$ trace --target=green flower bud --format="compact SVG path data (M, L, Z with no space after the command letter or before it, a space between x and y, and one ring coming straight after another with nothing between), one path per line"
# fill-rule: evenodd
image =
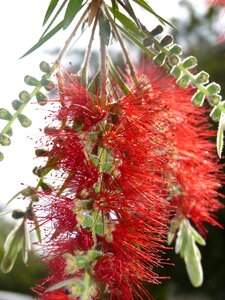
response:
M55 86L53 82L52 81L48 81L44 86L44 88L48 91L49 91L53 90Z
M215 106L219 104L222 98L222 96L218 95L211 95L209 96L208 97L208 103L213 106Z
M38 195L34 194L32 195L31 196L31 200L34 202L38 202L39 200L39 199Z
M8 121L12 119L12 116L9 111L3 108L0 108L0 119L4 120L8 120Z
M25 215L25 213L21 210L14 210L12 213L12 217L15 219L20 219L24 217Z
M37 100L38 104L42 105L46 105L47 103L47 98L48 100L47 96L40 92L39 92L35 95Z
M185 58L187 59L184 59L182 63L184 68L186 69L195 67L197 65L197 61L196 57L192 56L189 57Z
M45 73L49 73L47 74L51 73L51 68L49 64L47 62L43 61L42 61L39 66L41 71Z
M32 123L32 122L29 118L22 114L19 114L18 117L18 119L22 127L26 128L30 126Z
M168 61L171 66L173 66L179 64L180 60L180 58L176 55L171 55L170 57L169 55Z
M22 102L28 102L31 98L30 94L26 91L25 90L19 93L19 98L21 101Z
M204 83L208 83L209 79L209 74L207 72L203 71L201 71L198 75L197 73L196 79L197 83L202 83L200 84Z
M0 152L0 160L1 162L4 158L4 156L2 152Z
M162 47L167 46L173 43L173 37L171 35L167 35L161 39L160 44Z
M44 149L36 149L35 151L35 155L38 157L48 156L49 155L49 151Z
M221 110L219 108L215 107L214 107L210 114L210 118L211 117L213 121L218 122L220 120L221 114Z
M174 66L170 72L170 74L174 76L175 78L179 78L181 75L181 71L179 67L178 66Z
M182 76L177 80L177 84L182 88L184 88L184 89L188 87L190 80L188 75L184 75Z
M206 87L210 95L211 94L215 94L220 93L221 89L221 86L218 84L214 82L213 82Z
M152 36L156 36L162 33L163 31L163 27L160 25L156 26L150 33Z
M10 138L5 135L1 134L0 135L0 144L3 146L7 146L11 144L11 142Z
M76 131L78 131L82 130L82 129L84 126L82 122L78 122L74 121L73 124L72 128Z
M37 86L39 83L39 81L35 78L33 76L27 75L24 77L24 81L27 85L32 86Z
M24 189L21 191L21 193L24 197L28 197L34 194L34 190L30 187L28 187Z
M13 100L12 103L11 103L14 110L18 110L22 104L22 102L18 100Z
M199 91L197 92L193 95L193 96L191 100L194 105L197 106L202 106L204 102L205 96L205 94L203 92Z
M154 61L157 66L161 66L165 63L166 55L165 53L161 52L158 54L157 53L157 57L156 55L153 60L154 60Z
M180 45L174 44L175 45L171 46L170 51L171 54L180 55L182 54L182 49Z

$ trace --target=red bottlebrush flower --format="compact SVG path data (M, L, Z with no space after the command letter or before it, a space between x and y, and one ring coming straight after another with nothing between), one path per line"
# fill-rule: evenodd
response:
M71 298L69 298L64 294L59 292L55 292L53 293L47 293L43 295L44 296L38 299L40 300L71 300ZM74 297L73 299L75 299Z
M220 6L225 5L225 0L207 0L207 3L211 6Z
M77 249L84 251L86 251L92 248L94 244L93 238L92 237L92 233L89 231L82 228L77 232L75 242Z

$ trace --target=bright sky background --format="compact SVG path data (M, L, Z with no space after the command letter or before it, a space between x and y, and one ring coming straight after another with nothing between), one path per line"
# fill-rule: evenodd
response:
M18 1L6 1L1 5L0 16L0 28L1 44L0 51L1 61L0 84L0 107L8 108L12 113L11 105L11 101L18 98L19 91L26 89L31 90L24 84L23 77L28 74L40 78L39 64L41 60L46 60L51 62L55 59L47 55L45 50L64 45L65 39L62 35L56 35L52 42L46 44L39 50L22 60L18 60L19 57L35 44L43 31L42 27L42 21L49 2L45 0L20 0ZM41 112L36 110L34 105L28 105L29 107L24 112L28 117L32 116L33 125L29 128L25 129L21 129L19 124L14 124L14 133L11 146L2 148L0 150L4 152L5 158L0 164L0 204L7 201L22 188L21 183L28 185L35 185L36 178L32 173L32 169L38 163L34 159L34 141L38 137L41 120ZM149 2L156 11L160 15L167 19L174 16L186 18L183 10L177 6L177 0L149 0ZM143 23L150 29L159 23L154 19L150 19L148 15L147 20L142 19ZM204 10L204 0L189 0L195 2L195 6L199 11ZM15 207L20 208L25 205L17 200L14 203ZM85 39L76 46L81 48L85 43ZM65 38L70 34L70 27L66 32ZM4 121L0 121L0 129L3 128ZM34 140L30 140L28 136L33 138Z

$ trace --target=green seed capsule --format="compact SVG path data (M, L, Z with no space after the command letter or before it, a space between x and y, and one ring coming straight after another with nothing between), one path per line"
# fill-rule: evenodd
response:
M154 61L157 66L161 66L165 63L166 55L165 53L161 52L156 56L155 56L153 60L154 60Z
M196 57L192 56L189 57L184 60L183 61L182 63L184 68L186 69L195 67L197 65L197 61Z
M12 119L12 116L9 111L3 108L0 108L0 119L4 120L8 120L8 121Z
M33 76L27 75L24 77L24 81L27 85L32 86L37 86L39 83L39 81L35 78Z
M169 64L172 66L179 64L180 60L180 58L176 55L171 55L168 59Z
M221 86L218 84L214 82L213 82L206 87L210 95L211 94L215 94L220 93L221 89Z
M170 72L170 74L174 76L175 78L179 78L181 75L181 71L179 67L178 66L174 66Z
M14 110L18 110L22 104L22 102L18 100L13 100L12 103L11 103Z
M221 110L216 107L214 107L210 114L210 118L211 117L213 121L218 122L220 120L221 114L222 113Z
M208 97L208 101L210 105L215 106L219 104L222 98L222 96L218 95L211 95L209 96Z
M205 94L203 92L199 91L197 92L193 95L193 96L191 100L194 105L197 106L202 106L204 102L205 96Z
M51 68L49 64L47 62L43 61L42 61L39 66L41 71L45 73L49 73L47 74L51 73Z
M3 146L7 146L11 144L11 142L10 138L5 135L1 134L0 135L0 144Z
M40 92L39 91L36 95L36 97L38 104L42 105L46 105L47 103L47 98L48 100L47 96Z
M156 26L150 33L152 36L156 36L162 33L163 31L163 27L160 25Z
M30 126L32 123L32 122L29 118L22 114L19 114L18 117L17 117L22 127L26 128Z
M161 39L160 44L162 47L167 46L173 43L173 37L171 35L167 35Z
M184 89L188 87L190 80L188 75L184 75L182 76L177 80L177 84L182 88L184 88Z
M25 215L25 213L23 211L19 210L14 210L12 213L12 217L15 219L20 219L24 217Z
M171 46L170 51L171 54L180 55L182 54L182 47L180 45L174 44L175 45Z
M198 75L197 73L196 79L197 83L208 83L209 79L209 74L207 72L203 71L201 71Z
M23 91L19 93L19 98L21 101L22 102L26 102L30 100L31 98L30 94L26 91Z
M48 91L49 91L53 90L55 86L53 82L52 81L48 81L44 86L44 88Z
M7 135L11 137L13 135L13 131L12 128L9 128L6 133Z
M24 189L21 191L21 193L24 197L28 197L34 194L34 192L32 188L28 187Z

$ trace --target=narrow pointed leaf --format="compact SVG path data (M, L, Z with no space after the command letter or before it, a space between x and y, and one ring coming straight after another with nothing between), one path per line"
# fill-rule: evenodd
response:
M130 0L124 0L125 3L127 7L127 10L129 14L138 26L140 23L137 18L129 1Z
M65 30L70 24L74 18L81 8L82 6L82 0L70 0L67 7L64 17L63 24L63 29Z
M173 28L176 29L176 27L171 23L160 16L152 9L146 1L142 0L132 0L135 2L143 8L152 14L163 24L167 24Z
M24 222L24 236L22 252L23 260L26 265L28 258L28 252L30 251L31 247L30 236L29 231L28 229L27 224L28 223Z
M61 281L55 284L47 289L46 292L50 292L56 290L67 286L72 283L74 283L77 281L73 278L69 279L66 280L62 281Z
M44 26L52 14L59 1L60 0L51 0L47 10L44 18L43 25Z
M37 43L22 56L19 58L22 58L26 56L34 51L44 44L46 42L60 30L63 26L63 21L62 21L57 25L47 34L41 38L40 39Z
M223 138L224 140L224 124L225 114L222 112L219 122L218 130L217 135L217 152L220 159L222 155L222 153L224 143Z
M41 38L47 33L55 21L62 10L66 4L68 0L64 0L60 7L59 8L49 24L48 24L47 28L46 28L41 36Z

